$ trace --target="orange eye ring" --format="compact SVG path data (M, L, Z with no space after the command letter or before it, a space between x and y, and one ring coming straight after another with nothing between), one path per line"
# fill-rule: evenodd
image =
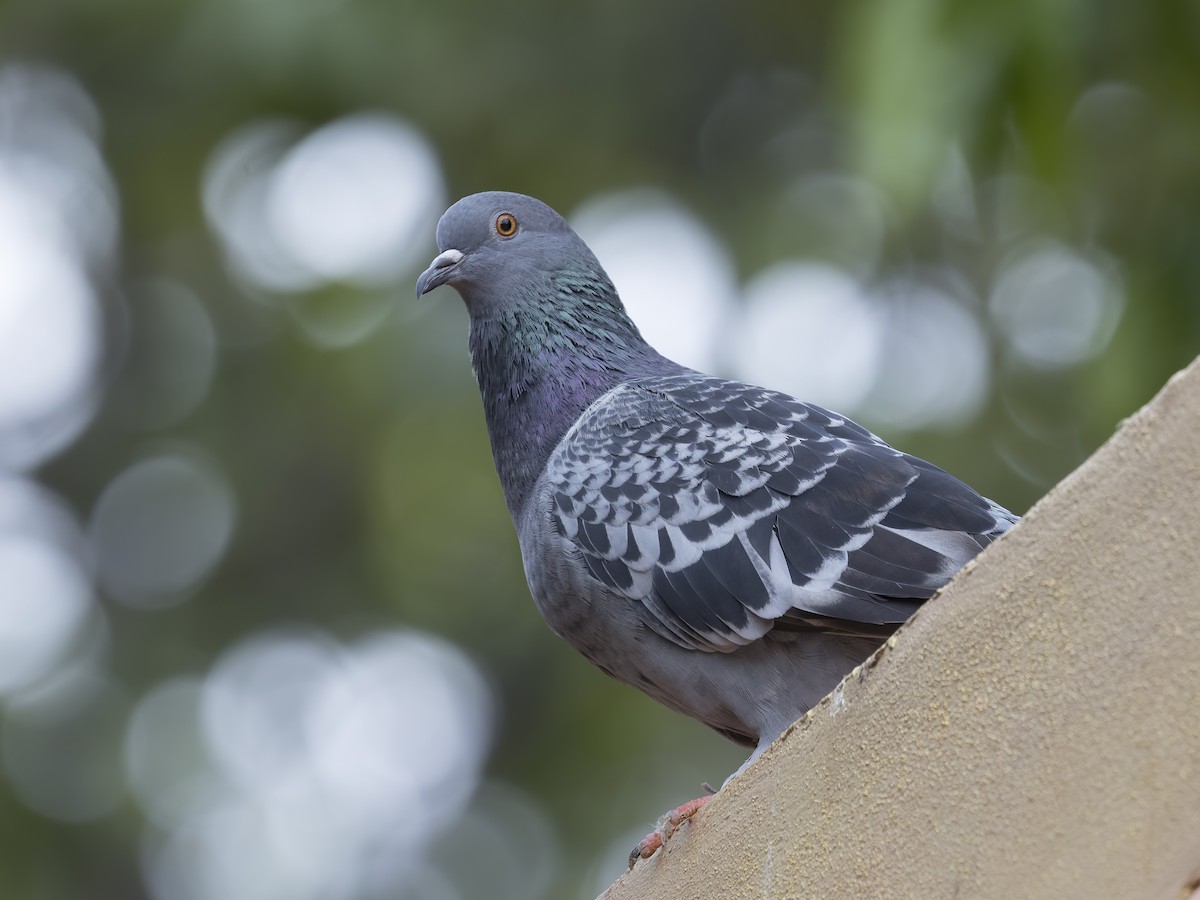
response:
M518 227L517 219L510 213L505 212L498 215L495 221L494 226L496 231L501 237L508 238L516 234Z

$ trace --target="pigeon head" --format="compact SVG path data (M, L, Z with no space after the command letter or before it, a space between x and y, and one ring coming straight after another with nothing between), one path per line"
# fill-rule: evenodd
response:
M470 195L459 200L443 214L437 227L437 241L440 252L416 283L418 297L445 283L459 291L473 316L484 314L499 304L512 304L525 296L543 294L556 275L566 272L589 275L613 289L593 253L556 211L535 198L516 193L495 191Z

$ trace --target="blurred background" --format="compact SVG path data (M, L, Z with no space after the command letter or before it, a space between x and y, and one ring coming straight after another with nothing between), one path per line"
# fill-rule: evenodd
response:
M415 300L412 281L433 255L436 218L459 195L494 187L533 193L562 211L593 246L651 341L684 363L786 390L845 412L1022 513L1200 350L1200 4L889 0L856 3L386 2L379 0L6 0L0 7L0 896L17 900L383 900L592 898L622 871L628 850L662 812L726 778L745 752L599 674L547 630L534 611L495 474L466 353L467 315L452 290Z

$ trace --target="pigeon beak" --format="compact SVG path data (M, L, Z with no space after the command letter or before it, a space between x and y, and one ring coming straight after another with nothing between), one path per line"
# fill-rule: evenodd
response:
M464 259L464 254L456 249L447 249L434 258L431 264L419 277L416 284L416 291L418 298L446 282L452 275L456 267Z

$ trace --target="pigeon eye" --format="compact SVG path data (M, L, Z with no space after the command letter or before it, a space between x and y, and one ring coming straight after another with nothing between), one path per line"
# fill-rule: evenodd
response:
M511 213L502 213L495 219L495 231L502 237L511 237L516 233L518 226L516 218Z

